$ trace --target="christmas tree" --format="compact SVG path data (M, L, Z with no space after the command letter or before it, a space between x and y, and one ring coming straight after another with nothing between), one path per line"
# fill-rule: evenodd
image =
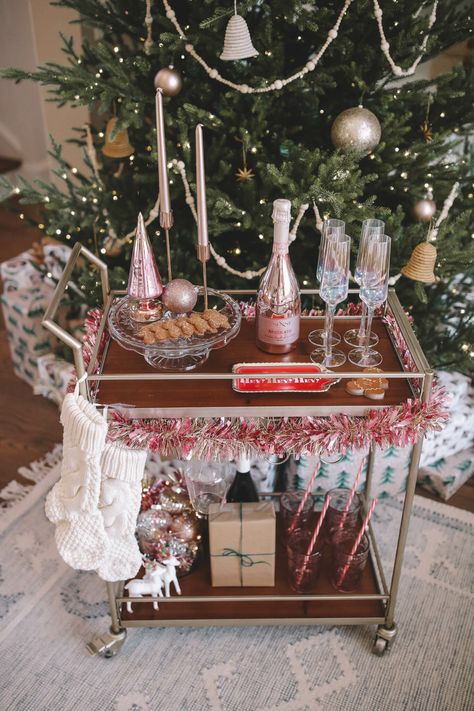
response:
M84 40L81 49L64 37L65 65L47 64L30 73L7 68L1 75L20 81L30 79L48 87L52 101L89 106L93 119L89 135L83 129L71 130L71 139L84 146L85 168L69 165L61 158L61 145L51 144L62 186L1 180L3 198L17 188L23 202L44 204L43 231L72 246L78 239L108 262L113 288L125 288L132 237L139 210L152 219L149 230L163 275L166 263L163 233L153 211L157 198L156 145L154 79L160 69L169 70L158 79L165 88L165 118L171 197L176 222L171 232L173 275L199 281L199 266L195 258L196 229L191 196L195 196L194 127L200 121L205 128L209 231L214 251L209 267L209 283L218 288L254 288L269 256L271 203L277 196L292 199L294 216L307 204L290 254L302 288L314 286L320 218L343 217L356 251L362 218L383 218L392 241L392 276L397 278L416 246L427 241L428 223L415 217L414 210L426 218L434 210L437 283L427 284L402 276L395 283L401 302L413 315L420 340L433 365L467 370L474 348L473 312L466 305L466 293L472 288L474 171L469 138L474 121L474 71L469 62L433 80L408 81L417 65L467 37L473 26L469 3L396 1L348 0L341 4L278 0L242 0L236 5L249 27L246 58L232 61L221 60L225 27L235 10L232 1L60 0L54 4L78 10L85 28L93 28L97 41ZM361 142L359 114L345 121L353 149L348 152L341 133L331 127L343 111L361 106L373 113L374 121L368 147ZM95 273L84 266L80 284L90 303L97 294ZM381 126L381 140L377 140L377 119Z

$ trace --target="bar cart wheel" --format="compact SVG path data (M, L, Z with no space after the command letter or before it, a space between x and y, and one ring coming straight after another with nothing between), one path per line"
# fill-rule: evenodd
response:
M87 651L91 656L99 655L105 658L110 658L116 656L121 649L125 641L127 633L127 629L121 629L115 633L111 627L108 632L100 637L95 638L85 646Z
M373 648L373 653L379 656L383 656L385 652L390 649L393 643L397 633L397 628L394 623L390 628L380 625L377 629L376 637L375 638Z
M388 645L387 641L382 638L377 636L374 641L373 648L373 653L378 656L383 656L386 650Z

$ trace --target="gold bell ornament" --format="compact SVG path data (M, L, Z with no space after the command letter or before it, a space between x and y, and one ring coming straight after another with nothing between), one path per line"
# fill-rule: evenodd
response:
M220 59L228 61L246 59L260 54L255 48L252 43L249 30L246 22L244 18L237 14L237 4L235 0L234 5L234 14L230 19L227 25L224 42L223 50Z
M112 158L124 158L133 154L135 150L129 141L128 131L125 129L117 131L113 139L110 137L115 128L117 121L116 116L109 119L106 127L105 136L105 142L101 152L106 156Z
M434 272L437 256L437 251L434 245L426 241L415 246L408 262L401 270L402 274L410 279L428 284L434 283L436 279Z

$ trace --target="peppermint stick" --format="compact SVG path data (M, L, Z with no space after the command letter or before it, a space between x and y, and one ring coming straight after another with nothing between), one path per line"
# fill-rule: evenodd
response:
M359 469L355 480L351 489L348 501L344 510L342 514L340 522L338 526L338 531L342 530L344 526L347 516L359 483L366 460L366 457L363 457L361 461Z
M300 503L290 526L287 533L289 537L296 527L297 523L302 512L304 508L306 502L311 493L315 479L320 469L321 463L320 459L307 485Z
M363 524L359 533L348 556L349 560L344 567L341 573L337 582L337 587L341 586L343 581L346 576L349 569L351 563L351 559L356 553L358 549L361 542L363 536L367 528L374 509L377 502L377 498L374 498L365 517Z
M330 502L330 496L327 494L324 505L307 549L305 556L306 559L311 556L316 543L317 538L319 534L327 512ZM296 582L297 587L299 586L304 575L306 568L306 563L301 569L299 573L298 578Z

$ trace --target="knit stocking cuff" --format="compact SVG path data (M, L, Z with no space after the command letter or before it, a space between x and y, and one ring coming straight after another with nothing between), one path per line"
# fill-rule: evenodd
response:
M89 403L87 408L80 408L75 394L69 393L64 400L61 413L61 421L65 430L65 437L68 443L72 443L80 449L87 452L92 452L99 451L103 448L108 428L105 420L96 410L94 406Z
M145 465L147 456L147 450L139 449L135 450L127 447L121 447L113 443L106 445L101 457L101 464L103 477L115 479L130 483L140 482L143 478Z

